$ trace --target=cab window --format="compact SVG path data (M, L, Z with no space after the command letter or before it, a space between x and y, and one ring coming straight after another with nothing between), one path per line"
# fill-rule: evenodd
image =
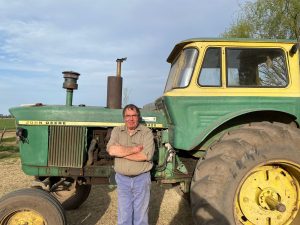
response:
M288 78L286 66L286 62L285 58L284 51L280 49L275 49L270 48L266 49L242 49L226 48L227 70L227 86L230 87L283 87L287 86L288 82Z
M201 86L211 86L215 87L217 86L221 86L221 48L208 48L205 54L205 55L199 77L198 82Z
M164 93L174 88L184 87L188 86L189 83L193 72L198 54L198 50L194 48L187 48L182 51L182 52L172 65L169 74Z

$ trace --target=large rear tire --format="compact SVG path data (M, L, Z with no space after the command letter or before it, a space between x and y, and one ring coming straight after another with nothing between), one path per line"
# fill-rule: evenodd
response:
M197 224L240 225L295 225L300 224L300 215L299 211L300 201L300 193L299 189L300 177L300 130L296 128L283 124L275 123L262 122L260 123L254 123L226 133L219 141L211 146L205 159L198 161L191 186L191 203L194 221Z
M23 224L46 225L67 225L65 215L63 209L58 201L52 196L48 193L42 190L36 189L23 189L10 193L0 199L0 225L16 225Z

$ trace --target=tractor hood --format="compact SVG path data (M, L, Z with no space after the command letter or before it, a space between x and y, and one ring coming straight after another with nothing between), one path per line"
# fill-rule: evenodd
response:
M9 110L12 115L16 118L16 122L17 126L23 125L44 126L57 126L61 125L68 126L75 126L98 127L112 127L119 126L123 124L122 109L111 109L103 107L83 106L62 106L56 105L52 106L42 105L35 105L31 106L26 106L11 108ZM167 123L165 117L162 111L154 110L149 110L141 109L142 123L145 123L148 127L153 128L167 128Z

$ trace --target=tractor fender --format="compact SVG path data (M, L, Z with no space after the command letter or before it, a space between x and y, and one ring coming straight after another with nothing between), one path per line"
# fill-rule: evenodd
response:
M281 114L283 118L284 117L291 118L292 120L296 120L297 118L293 115L285 111L281 111L272 109L268 109L264 108L265 109L248 110L250 109L245 110L241 110L237 112L233 112L225 115L214 121L211 125L206 128L195 138L190 147L191 150L196 148L198 145L203 146L206 144L205 143L209 142L210 138L208 138L210 134L211 134L223 125L225 125L224 127L226 127L226 124L230 121L239 117L246 116L246 115L251 113L256 114L266 112L272 112L275 114ZM221 131L225 129L226 128L221 129Z

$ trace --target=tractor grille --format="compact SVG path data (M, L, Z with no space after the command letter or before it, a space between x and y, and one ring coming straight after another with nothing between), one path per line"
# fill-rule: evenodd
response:
M83 163L83 159L84 151L86 147L85 141L86 133L86 127L71 127L49 126L49 147L48 162L48 166L69 167L73 167L78 168L82 167Z

